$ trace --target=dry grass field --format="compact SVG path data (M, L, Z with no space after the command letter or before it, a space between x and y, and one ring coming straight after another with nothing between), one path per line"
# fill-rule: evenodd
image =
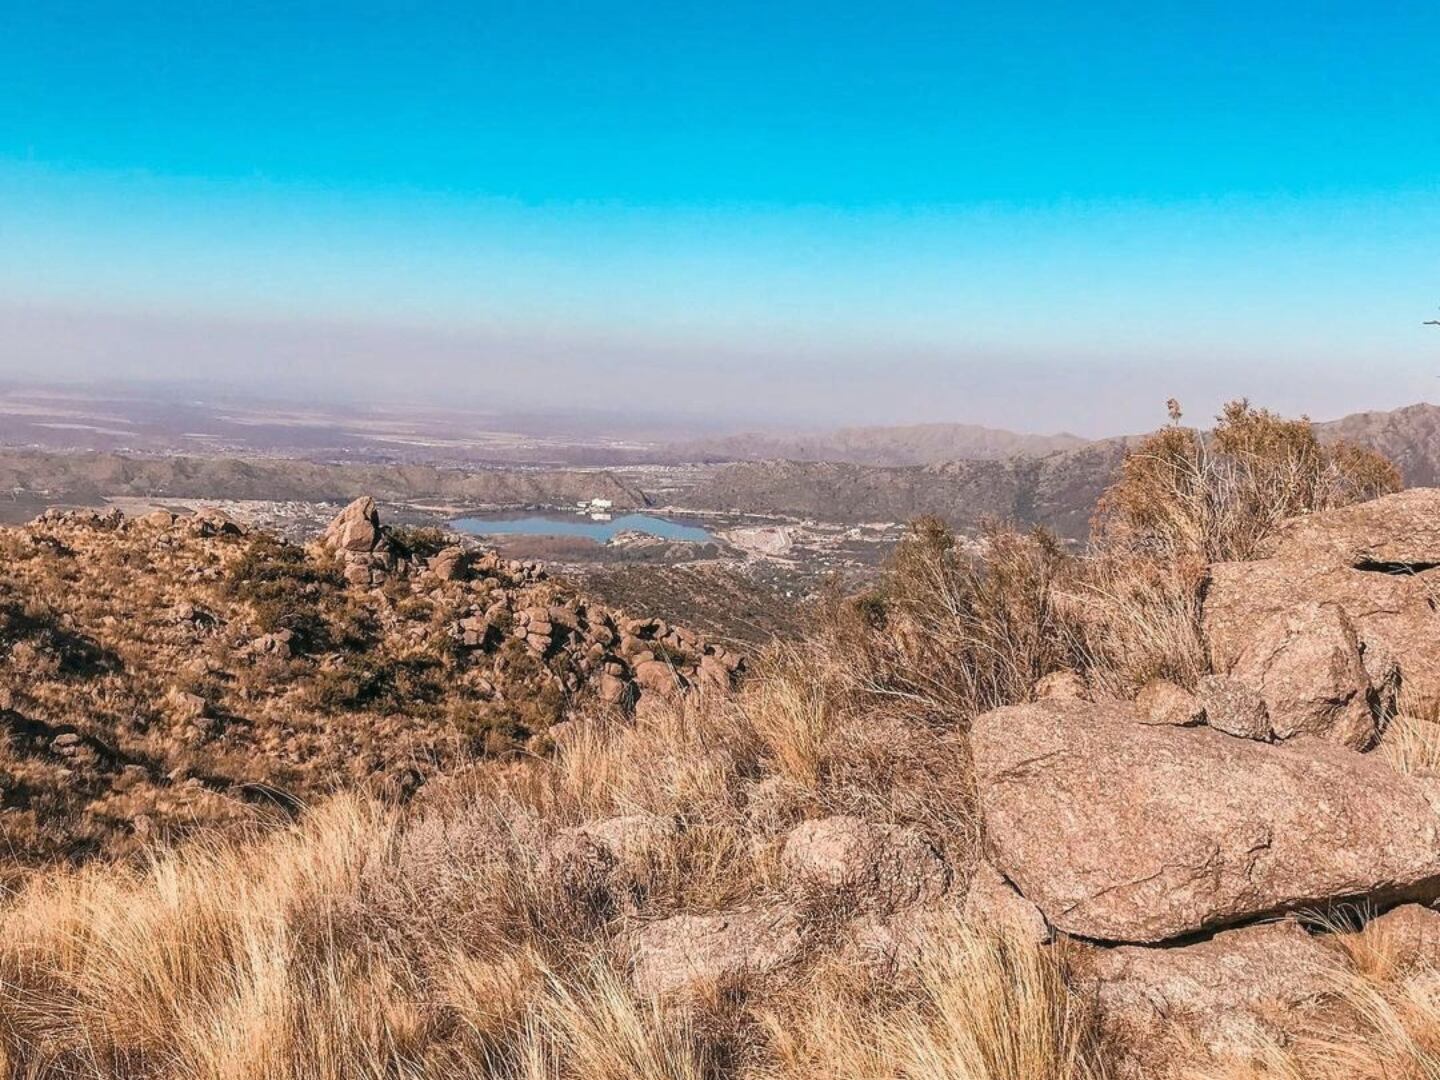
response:
M840 814L908 829L931 845L960 892L982 850L966 732L977 713L1026 699L1043 676L1073 671L1100 693L1128 696L1156 675L1190 686L1205 670L1198 592L1208 560L1244 556L1284 518L1381 494L1399 482L1374 455L1319 447L1308 427L1237 405L1209 440L1173 426L1133 453L1103 509L1094 553L1070 557L1045 536L993 531L983 560L965 558L939 524L920 521L875 592L837 599L809 637L768 652L735 693L697 692L626 715L598 705L581 709L563 739L438 776L406 802L352 783L281 824L258 822L21 874L0 908L0 1062L13 1078L280 1080L483 1077L528 1080L1083 1080L1125 1075L1123 1054L1099 1020L1083 941L1041 945L1004 926L976 926L941 906L914 926L924 948L892 950L882 962L855 945L868 915L864 898L841 889L797 894L785 879L784 840L799 823ZM1241 1063L1196 1053L1174 1059L1174 1074L1193 1080L1405 1080L1440 1077L1440 971L1403 953L1378 925L1325 935L1330 1008L1302 1036L1253 1047ZM785 910L785 959L690 981L684 993L643 993L634 978L644 936L678 916ZM1428 768L1437 744L1420 728L1384 749L1405 770ZM639 822L619 850L590 843L587 830L615 821ZM410 714L397 683L395 713Z

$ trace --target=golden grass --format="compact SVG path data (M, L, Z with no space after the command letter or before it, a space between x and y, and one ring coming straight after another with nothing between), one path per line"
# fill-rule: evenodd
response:
M1133 466L1112 502L1106 543L1082 558L1065 553L1049 536L992 530L978 556L934 522L920 522L879 591L840 603L814 638L764 657L736 696L694 695L623 722L606 713L580 718L555 755L489 763L431 783L403 811L352 792L314 806L294 825L196 840L138 863L36 873L0 907L0 1075L51 1080L441 1080L1103 1080L1113 1065L1089 998L1071 984L1070 953L936 918L915 964L899 971L871 969L837 947L850 911L798 905L807 952L768 983L741 979L696 1003L639 998L628 980L629 928L679 912L713 912L778 900L783 839L800 819L840 813L920 827L957 871L972 864L981 844L964 730L979 711L1027 699L1038 677L1073 668L1099 693L1128 693L1155 676L1191 685L1206 669L1197 623L1204 557L1250 551L1297 497L1324 506L1389 481L1367 461L1315 449L1307 429L1241 408L1211 443L1170 432ZM1190 1061L1186 1080L1440 1080L1440 976L1370 931L1338 933L1331 997L1348 1021L1257 1044L1249 1062ZM621 815L663 824L624 865L588 856L574 829ZM1392 723L1380 750L1404 772L1440 765L1440 723Z
M936 926L911 978L897 986L837 964L822 972L783 1008L766 1012L763 1018L773 1060L755 1071L755 1080L800 1080L807 1077L841 1077L868 1080L1094 1080L1105 1075L1091 1011L1085 999L1069 990L1062 956L1002 930L978 932L957 920Z

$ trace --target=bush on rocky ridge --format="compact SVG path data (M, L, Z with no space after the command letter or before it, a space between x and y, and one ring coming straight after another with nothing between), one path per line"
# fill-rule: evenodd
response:
M1104 545L1168 558L1197 557L1209 562L1251 558L1260 542L1286 520L1300 514L1331 509L1399 490L1402 484L1398 469L1377 452L1342 442L1322 445L1308 419L1288 420L1241 400L1228 403L1211 433L1180 426L1178 406L1172 408L1173 423L1145 438L1123 461L1120 477L1103 496L1096 517L1096 531Z

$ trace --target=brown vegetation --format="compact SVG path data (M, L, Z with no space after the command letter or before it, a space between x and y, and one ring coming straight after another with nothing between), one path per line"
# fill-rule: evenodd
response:
M518 1080L801 1080L1092 1080L1113 1075L1122 1061L1098 1015L1083 942L1042 945L1013 928L969 924L948 903L933 910L884 906L851 887L800 888L786 871L786 840L801 822L846 815L906 831L953 872L949 897L960 897L981 850L966 730L978 712L1028 699L1041 677L1070 670L1086 693L1130 694L1156 675L1190 686L1209 669L1197 619L1204 564L1215 554L1249 551L1288 514L1360 498L1391 483L1376 463L1313 448L1303 427L1239 405L1228 412L1214 446L1173 428L1141 451L1107 504L1106 528L1093 555L1068 556L1048 536L993 530L971 551L935 522L919 522L879 590L832 603L832 618L810 639L768 654L735 695L701 693L567 727L553 754L532 754L429 782L407 806L345 793L276 828L151 850L151 859L34 873L0 911L0 1060L15 1077L195 1078L490 1077ZM450 720L456 659L441 654L415 668L392 629L437 619L434 596L383 589L358 600L324 576L236 539L200 579L170 570L141 580L151 590L202 580L222 624L261 617L327 649L363 639L352 663L387 666L380 686L307 705L353 739L328 759L335 771L360 748L376 754ZM1326 965L1340 1019L1289 1042L1255 1047L1242 1067L1198 1048L1181 1063L1191 1077L1415 1078L1437 1075L1440 1023L1433 964L1397 955L1376 930L1333 934ZM5 639L47 665L38 686L64 687L76 665L103 671L112 650L206 650L131 623L178 598L123 601L122 569L144 561L116 558L105 589L74 556L32 551L10 536L20 579L43 568L55 606L33 611L24 585L10 584ZM783 912L790 936L767 962L695 973L684 994L645 996L631 982L637 937L674 928L673 916ZM222 701L262 701L267 691L228 670L203 685ZM83 645L65 638L68 624L101 627L100 606L118 612L116 628ZM1433 760L1434 744L1425 731L1392 751L1411 768ZM375 713L349 714L357 701L406 710L389 728ZM256 560L238 579L225 567Z

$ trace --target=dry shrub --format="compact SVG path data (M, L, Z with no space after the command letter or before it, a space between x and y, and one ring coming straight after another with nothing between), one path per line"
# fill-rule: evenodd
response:
M1147 437L1125 460L1119 480L1104 494L1097 512L1097 533L1105 545L1167 558L1197 555L1210 562L1252 558L1263 540L1289 517L1351 504L1399 490L1402 482L1396 466L1374 451L1347 444L1322 445L1308 419L1287 420L1242 400L1228 404L1210 434L1173 424Z
M1157 676L1189 686L1208 669L1199 623L1202 593L1209 562L1255 558L1263 541L1290 517L1346 505L1400 489L1399 471L1378 453L1346 444L1322 445L1308 419L1287 420L1242 400L1228 404L1210 434L1179 426L1179 408L1172 403L1173 424L1145 438L1126 458L1119 479L1104 493L1097 511L1091 554L1082 573L1074 576L1064 605L1080 637L1084 668L1098 689L1125 695Z
M1073 562L1044 530L1023 534L997 527L987 528L979 554L963 549L949 528L935 518L921 518L902 541L881 587L870 594L834 605L826 644L835 654L840 673L866 696L898 706L917 719L962 725L988 709L1026 699L1035 681L1049 672L1072 664L1071 637L1056 601L1056 586L1073 568Z
M1091 685L1100 692L1128 697L1151 679L1163 678L1191 688L1208 669L1208 659L1200 630L1201 596L1207 568L1195 559L1168 562L1102 551L1080 562L1079 572L1068 577L1056 601L1072 638L1072 648Z

